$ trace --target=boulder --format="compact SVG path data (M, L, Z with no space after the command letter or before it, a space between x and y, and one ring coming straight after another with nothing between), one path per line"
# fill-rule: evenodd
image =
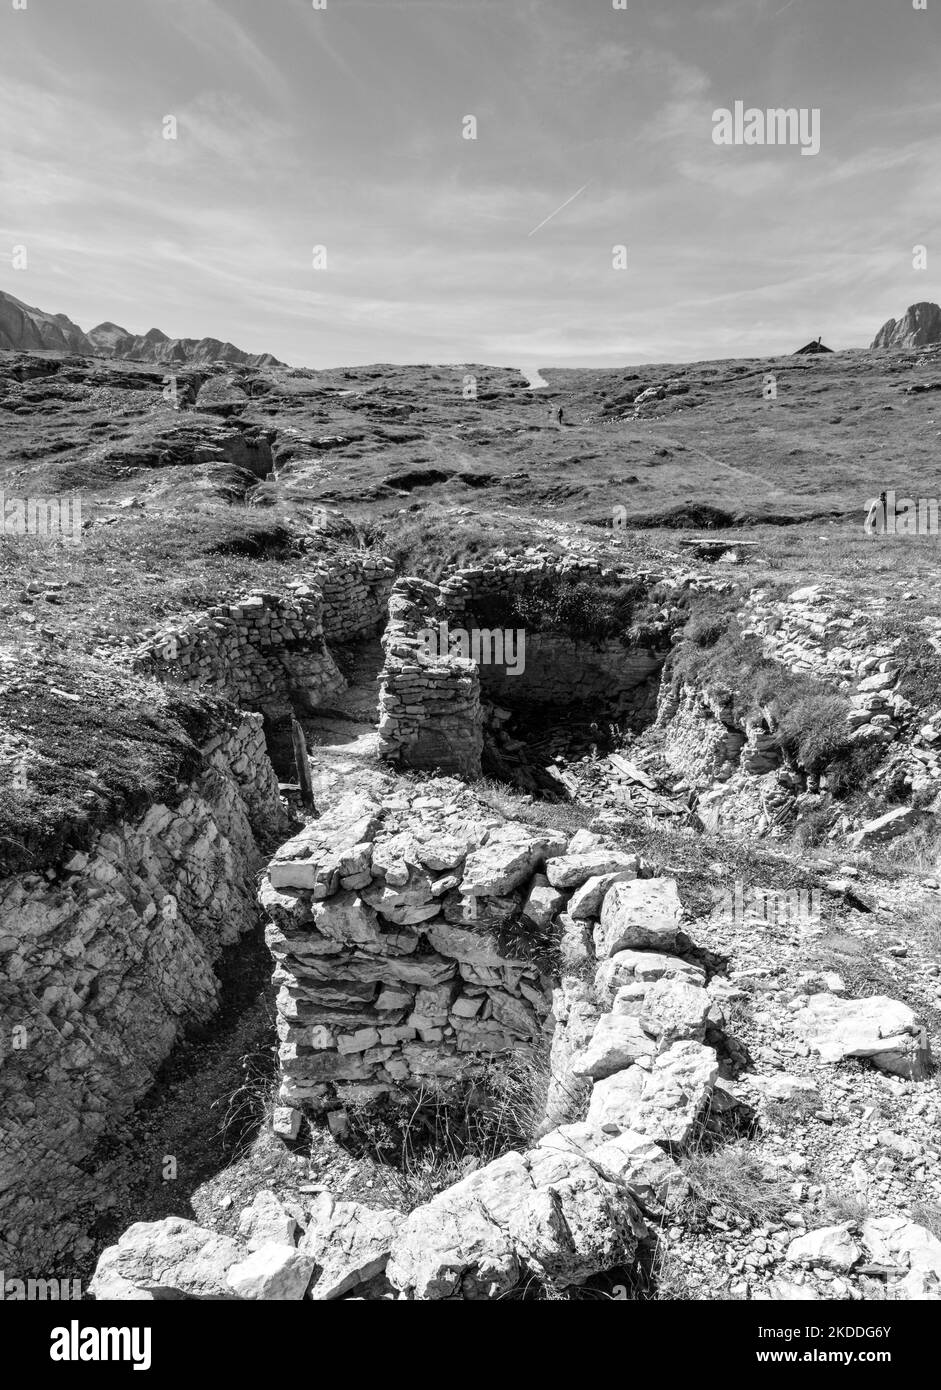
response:
M283 1244L294 1248L298 1225L295 1218L282 1203L275 1193L269 1190L263 1190L257 1193L251 1205L240 1212L238 1227L239 1236L246 1241L250 1250L256 1250L264 1245Z
M636 982L652 983L667 976L685 979L695 984L704 985L705 973L700 967L691 965L675 956L654 951L622 950L602 961L595 972L595 986L600 1000L604 1003L609 1003L620 987Z
M941 1300L941 1242L926 1228L900 1215L865 1219L861 1228L863 1242L875 1262L881 1265L898 1267L898 1275L890 1286L892 1296L916 1300Z
M559 889L570 890L579 888L592 878L622 872L635 879L639 871L639 860L637 855L600 847L581 853L569 853L547 861L546 872L549 883Z
M355 1202L338 1202L327 1192L317 1198L311 1211L309 1223L299 1248L313 1260L314 1275L309 1294L312 1299L323 1301L339 1298L357 1286L373 1278L385 1269L396 1234L404 1219L402 1214L391 1208L372 1209Z
M862 1251L850 1235L851 1223L815 1229L789 1242L785 1257L788 1262L812 1268L822 1268L838 1274L847 1273L860 1258Z
M539 928L546 928L565 905L565 895L551 886L547 878L541 874L534 877L522 911L523 918Z
M135 1222L121 1236L117 1245L106 1248L100 1257L89 1288L97 1301L156 1298L230 1299L235 1296L227 1280L228 1270L246 1255L245 1247L230 1238L216 1234L184 1218L170 1217L157 1222Z
M391 1282L413 1299L496 1298L516 1286L524 1265L560 1288L586 1280L592 1274L628 1261L646 1227L627 1189L603 1178L591 1161L572 1151L541 1147L525 1155L510 1152L409 1214L399 1231L386 1272Z
M652 1058L657 1049L656 1044L643 1028L638 1018L627 1014L606 1013L599 1018L588 1046L573 1059L571 1069L576 1076L586 1076L598 1080L630 1067L640 1057Z
M668 976L652 984L647 991L640 1019L641 1027L664 1047L674 1042L690 1039L700 1043L704 1040L707 1018L712 1002L706 990L699 985L681 978Z
M615 1136L629 1129L658 1143L681 1146L686 1143L711 1094L718 1072L718 1064L714 1050L692 1041L676 1042L656 1059L649 1071L638 1065L595 1082L586 1119L587 1124Z
M926 1032L908 1005L882 996L874 996L857 1000L843 999L828 993L813 995L805 1007L793 1016L794 1029L825 1062L836 1063L848 1057L869 1058L879 1069L910 1079L924 1079L931 1059Z
M594 941L599 958L608 958L625 949L650 948L669 951L676 943L682 911L675 880L668 878L654 878L616 883L606 892L602 905L600 922L594 931Z
M904 806L896 808L880 817L866 823L857 831L849 836L849 843L854 849L867 844L881 842L903 833L910 828L916 816L915 810L911 807Z
M562 1125L539 1140L539 1148L569 1149L591 1159L607 1180L624 1184L644 1211L654 1216L672 1210L680 1204L688 1191L688 1182L679 1167L661 1147L646 1136L630 1131L611 1136L585 1123Z
M241 1299L265 1301L290 1301L303 1299L314 1268L314 1261L308 1254L280 1243L263 1245L245 1258L228 1269L227 1280L233 1292Z
M619 870L590 877L573 892L567 908L569 916L576 920L582 920L598 917L603 899L609 888L615 883L629 881L638 876L634 868L623 868Z
M468 856L460 889L461 893L468 896L500 896L508 893L528 880L547 854L556 853L565 843L554 831L530 832L517 824L494 830L483 845Z

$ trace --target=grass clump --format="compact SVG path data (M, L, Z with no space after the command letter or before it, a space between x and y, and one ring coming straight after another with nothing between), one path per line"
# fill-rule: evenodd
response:
M694 1151L683 1159L681 1165L690 1184L690 1194L687 1200L687 1214L693 1226L703 1226L712 1218L732 1224L748 1227L778 1220L793 1204L786 1177L778 1173L769 1173L745 1139L707 1151Z

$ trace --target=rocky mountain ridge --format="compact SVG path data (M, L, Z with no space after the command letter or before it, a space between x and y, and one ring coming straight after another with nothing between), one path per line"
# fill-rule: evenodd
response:
M112 357L171 365L204 364L218 362L255 367L285 366L270 353L252 354L214 338L172 338L155 327L142 335L135 335L119 325L106 321L85 332L64 314L51 314L21 301L0 290L0 349L63 351L97 357Z

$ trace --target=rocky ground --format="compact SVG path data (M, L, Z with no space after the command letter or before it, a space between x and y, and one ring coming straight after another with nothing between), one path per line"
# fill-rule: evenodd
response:
M0 759L13 778L27 745L50 774L44 785L44 834L100 786L117 735L145 753L139 783L161 776L161 733L131 656L165 621L255 588L281 589L309 561L342 544L391 554L398 572L437 578L500 547L626 561L680 595L704 594L783 671L825 683L851 705L850 728L882 756L839 803L818 777L787 786L760 762L773 730L759 730L748 775L679 764L657 728L605 731L596 718L506 722L502 748L512 765L548 772L560 789L556 802L492 784L478 789L499 816L604 835L618 852L641 855L655 877L677 884L683 940L667 942L667 978L694 964L712 1012L683 1039L714 1054L716 1071L683 1138L651 1137L662 1157L621 1144L614 1245L586 1219L581 1263L553 1266L537 1200L512 1252L494 1256L500 1295L609 1297L627 1280L633 1298L734 1299L939 1297L941 1193L938 1076L919 1039L941 1048L941 871L938 860L937 537L875 542L860 527L867 499L891 485L899 495L929 495L938 437L939 352L907 351L545 374L549 385L534 391L513 367L374 367L311 373L260 362L197 363L180 369L168 397L168 365L52 352L0 353L0 490L7 497L82 495L82 545L0 536ZM439 1296L439 1272L422 1265L412 1233L442 1214L441 1197L489 1168L489 1153L392 1155L387 1134L350 1115L348 1130L311 1117L295 1139L274 1133L273 996L261 950L235 967L218 1028L177 1051L150 1096L98 1155L109 1205L92 1214L75 1266L84 1275L132 1221L192 1220L174 1232L174 1277L212 1239L214 1274L190 1293L301 1296L315 1266L329 1269L316 1296ZM374 716L382 652L374 639L337 654L351 688L304 723L318 808L326 816L345 792L422 794L424 779L379 769ZM494 1202L539 1187L541 1134L534 1131L496 1174ZM588 1126L565 1177L586 1201L605 1201L580 1162L629 1130L596 1132L587 1106L569 1122ZM635 1038L651 981L633 979L617 1010L593 1008ZM844 1010L864 1009L862 1057L840 1051ZM227 1270L273 1242L295 1253L227 1280ZM893 1071L872 1043L879 1032L902 1040ZM180 1158L178 1185L159 1175L155 1154ZM822 834L797 833L822 807L828 818ZM22 818L5 789L0 824ZM322 1258L332 1246L350 1257L337 1272ZM137 1251L118 1263L132 1285ZM663 1201L664 1172L682 1197ZM392 1248L394 1284L381 1274ZM761 389L775 375L776 400Z

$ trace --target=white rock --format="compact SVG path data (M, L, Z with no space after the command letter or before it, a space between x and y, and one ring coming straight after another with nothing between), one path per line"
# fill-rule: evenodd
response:
M608 1013L601 1016L586 1048L573 1059L571 1070L577 1076L587 1076L597 1080L611 1075L632 1065L638 1057L652 1058L658 1046L641 1026L640 1020L632 1015Z
M890 1286L893 1295L915 1300L941 1300L941 1242L926 1228L900 1216L887 1216L879 1218L870 1218L862 1223L862 1238L874 1261L881 1264L899 1266L900 1276Z
M646 994L640 1020L645 1031L659 1040L662 1046L687 1039L702 1042L705 1035L706 1021L712 1002L707 991L698 985L678 977L666 977L652 984Z
M849 1234L851 1227L850 1222L839 1225L816 1229L794 1239L788 1245L785 1257L788 1262L812 1268L822 1268L837 1273L847 1273L859 1259L862 1253L860 1248Z
M593 878L620 872L628 874L634 878L639 870L639 860L637 855L600 847L583 853L571 853L549 860L546 867L546 874L550 883L556 888L569 890L578 888Z
M301 1251L282 1244L268 1244L260 1247L243 1260L229 1268L227 1278L231 1289L242 1299L268 1301L290 1301L303 1299L314 1269L314 1260Z
M869 1058L879 1069L911 1079L922 1079L927 1073L930 1057L927 1035L908 1006L883 996L874 996L857 1000L840 999L830 994L818 994L810 998L805 1008L792 1017L795 1030L825 1062L838 1062L847 1057Z
M492 832L485 844L467 857L460 892L469 896L501 896L507 894L530 878L532 874L548 853L554 853L564 841L551 831L533 835L517 825Z
M204 1299L232 1298L232 1291L225 1278L229 1269L245 1256L245 1247L227 1237L218 1235L184 1218L170 1217L158 1222L132 1224L121 1236L117 1245L106 1248L100 1258L89 1287L96 1300L119 1300L161 1297Z
M294 1217L286 1208L273 1191L263 1190L257 1193L251 1205L241 1211L238 1223L239 1236L247 1242L250 1250L256 1250L267 1244L285 1244L294 1248L298 1225Z
M632 1130L659 1143L685 1144L709 1097L719 1070L714 1050L696 1042L677 1042L656 1060L648 1073L637 1065L597 1082L593 1089L586 1119L587 1124L611 1134Z
M273 1132L283 1138L291 1140L296 1139L299 1132L302 1119L302 1112L292 1107L282 1106L275 1106L272 1115L272 1128Z
M598 957L608 958L625 949L650 948L668 950L675 945L682 912L675 879L654 878L614 884L607 892L602 905L600 922L593 932Z
M598 916L604 896L614 883L629 881L637 877L636 871L632 868L624 868L616 871L590 877L572 894L567 910L570 917L576 920L584 920Z
M329 1193L323 1193L317 1199L311 1211L309 1223L299 1248L313 1258L315 1270L309 1296L319 1301L336 1299L382 1272L386 1266L395 1236L405 1217L392 1208L371 1209L355 1202L337 1202Z
M849 837L849 844L854 847L869 843L885 840L902 833L910 827L917 812L911 807L898 807L884 815L866 823L856 832Z
M534 876L529 893L522 909L522 916L538 927L545 929L565 905L565 896L550 884L544 875L539 874Z

